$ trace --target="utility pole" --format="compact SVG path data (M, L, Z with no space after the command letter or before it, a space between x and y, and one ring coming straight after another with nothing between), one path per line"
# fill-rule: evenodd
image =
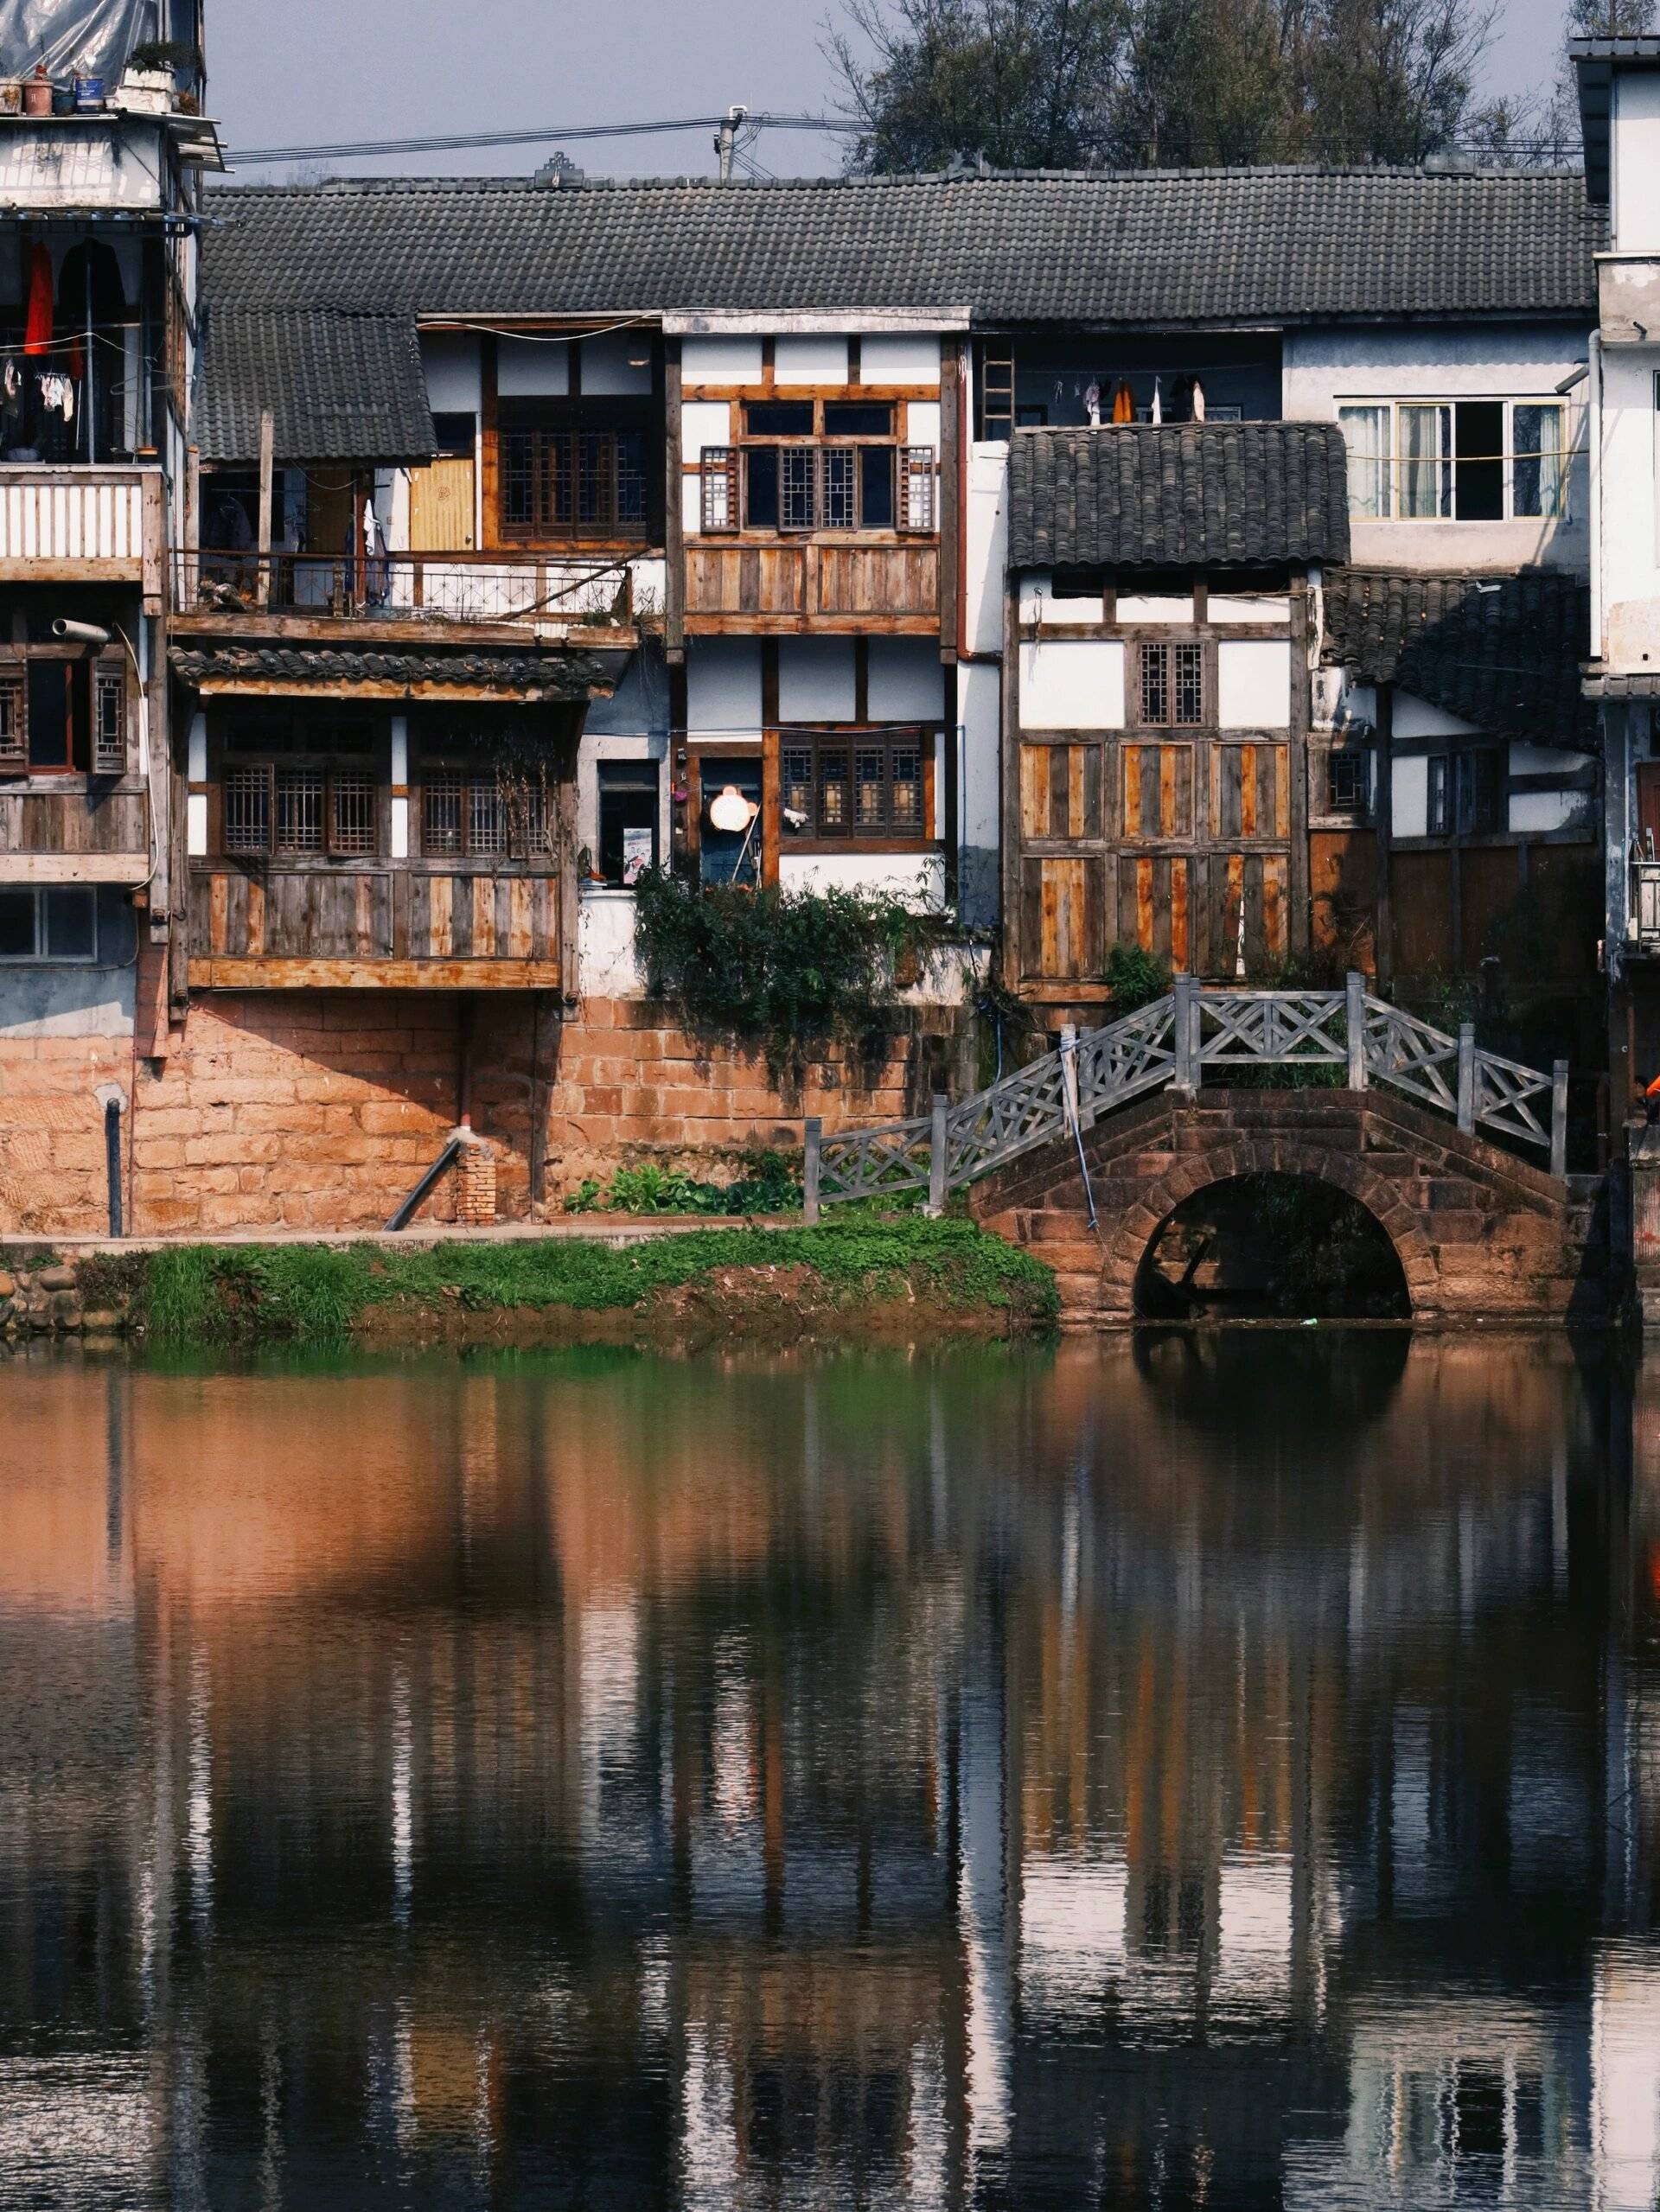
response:
M718 128L713 143L718 156L719 181L724 183L731 182L737 132L747 115L747 108L740 104L730 106L725 119Z

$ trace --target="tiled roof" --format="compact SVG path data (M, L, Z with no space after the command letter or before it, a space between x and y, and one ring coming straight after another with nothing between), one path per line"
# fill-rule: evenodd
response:
M616 677L610 656L557 648L539 653L506 651L444 653L371 650L353 647L190 643L174 647L169 658L176 673L188 685L279 684L297 693L333 692L365 683L496 689L508 693L578 700L611 691Z
M1011 443L1008 562L1013 568L1102 564L1119 567L1247 566L1346 558L1349 548L1344 443L1334 424L1255 422L1019 430Z
M970 310L978 323L1072 322L1163 327L1233 322L1313 322L1337 317L1586 316L1594 306L1591 253L1604 242L1604 225L1577 174L1267 167L1171 172L986 175L727 184L687 180L547 184L523 179L364 181L213 191L203 239L203 296L218 308L321 304L395 314L633 313L810 309Z
M1352 568L1329 571L1325 581L1325 661L1347 666L1363 683L1390 682L1482 730L1541 743L1589 750L1596 746L1596 710L1581 695L1580 664L1590 648L1589 586L1567 573L1539 568L1506 575L1419 574Z
M203 459L212 463L252 464L259 456L260 410L271 409L276 457L295 462L342 461L396 462L430 459L437 449L413 320L407 315L346 311L310 306L210 303L205 313L195 424Z

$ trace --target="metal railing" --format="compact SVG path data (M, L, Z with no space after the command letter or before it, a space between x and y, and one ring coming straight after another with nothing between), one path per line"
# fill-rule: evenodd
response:
M1380 1081L1453 1119L1465 1135L1479 1131L1547 1152L1552 1176L1566 1174L1568 1062L1558 1060L1548 1074L1478 1048L1472 1023L1452 1036L1366 991L1363 976L1350 974L1342 992L1207 989L1183 976L1161 999L1091 1032L1063 1032L1062 1046L956 1105L936 1096L930 1115L826 1136L819 1120L807 1122L805 1192L809 1219L826 1203L923 1191L936 1211L948 1193L1052 1139L1088 1130L1101 1117L1159 1088L1197 1093L1207 1068L1340 1067L1350 1091Z
M175 606L179 614L281 614L322 619L342 617L448 623L627 622L633 621L632 556L580 558L552 553L405 552L329 556L310 552L258 552L202 549L175 555Z

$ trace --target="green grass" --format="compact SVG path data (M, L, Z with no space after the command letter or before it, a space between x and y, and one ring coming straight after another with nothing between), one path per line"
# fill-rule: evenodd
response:
M862 1214L813 1227L770 1231L744 1227L680 1233L625 1247L574 1239L398 1248L381 1246L178 1246L154 1254L137 1307L152 1342L169 1346L264 1342L334 1343L345 1338L367 1308L400 1298L430 1305L454 1303L477 1310L561 1307L588 1311L637 1308L660 1290L674 1290L731 1267L808 1267L838 1302L850 1305L902 1295L908 1285L959 1307L1008 1310L1035 1324L1051 1322L1058 1308L1054 1278L1042 1264L960 1219L877 1218Z

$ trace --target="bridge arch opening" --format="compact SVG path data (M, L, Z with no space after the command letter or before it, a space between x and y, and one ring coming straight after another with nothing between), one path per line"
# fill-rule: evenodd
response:
M1347 1191L1313 1175L1252 1171L1220 1179L1184 1198L1156 1227L1136 1269L1133 1309L1138 1318L1173 1321L1261 1318L1408 1319L1413 1310L1405 1272L1391 1239L1370 1208Z

